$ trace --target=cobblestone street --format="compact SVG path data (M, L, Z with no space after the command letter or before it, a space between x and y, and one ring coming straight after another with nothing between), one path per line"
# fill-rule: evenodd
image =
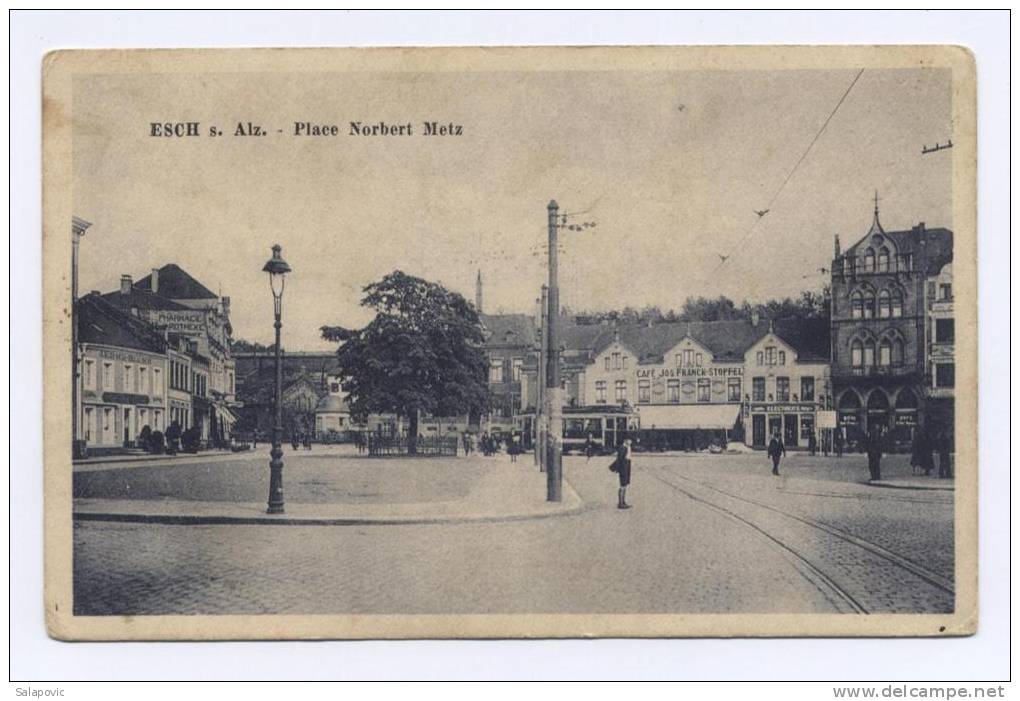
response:
M953 610L953 492L878 488L861 483L868 473L860 455L835 458L788 457L782 478L769 475L763 455L667 456L638 454L629 499L636 507L627 512L615 509L615 476L607 471L608 458L566 458L564 474L586 504L580 512L546 519L483 523L346 526L171 525L79 521L75 523L75 613L84 615L184 613L540 613L760 612L942 612ZM506 469L504 456L491 459L490 470Z

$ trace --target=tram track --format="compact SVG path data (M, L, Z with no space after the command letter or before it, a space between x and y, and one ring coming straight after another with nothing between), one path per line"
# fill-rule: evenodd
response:
M805 577L817 587L835 595L851 612L870 613L877 607L867 603L868 591L853 593L850 587L840 583L819 564L817 555L810 555L770 531L766 518L761 518L761 512L823 533L844 546L865 552L867 557L875 558L904 572L937 592L940 598L948 597L951 602L955 597L955 589L952 581L882 546L827 524L789 512L767 503L735 493L656 467L649 471L656 480L697 502L718 511L750 528L783 550L807 571ZM757 514L739 513L733 504L725 505L712 496L721 497L722 502L728 499L760 510ZM662 474L681 480L678 484ZM705 489L709 494L697 492Z

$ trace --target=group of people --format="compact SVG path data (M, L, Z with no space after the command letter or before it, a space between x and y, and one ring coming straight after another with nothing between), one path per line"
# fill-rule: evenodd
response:
M153 454L165 454L174 455L182 450L182 440L187 439L189 444L184 447L189 449L192 441L191 429L183 430L177 421L172 421L165 432L154 430L147 424L142 427L137 438L137 446Z
M516 462L519 455L523 453L523 447L519 433L512 433L505 440L500 436L484 431L481 436L477 438L477 446L475 434L467 431L462 433L462 444L465 456L469 456L478 449L483 455L488 457L500 452L505 441L506 451L512 462Z
M292 449L296 451L299 447L303 447L306 450L311 450L312 436L310 432L304 431L299 431L295 430L291 435L291 441Z

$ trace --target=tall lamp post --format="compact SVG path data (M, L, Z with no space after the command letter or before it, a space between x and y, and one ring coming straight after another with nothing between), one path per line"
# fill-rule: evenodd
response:
M284 513L284 504L282 474L283 468L283 453L281 445L282 435L282 376L281 353L281 322L282 300L286 274L292 271L281 255L282 249L280 244L272 245L272 258L263 266L263 271L269 273L271 289L274 301L275 357L275 383L274 420L270 467L270 483L267 513Z

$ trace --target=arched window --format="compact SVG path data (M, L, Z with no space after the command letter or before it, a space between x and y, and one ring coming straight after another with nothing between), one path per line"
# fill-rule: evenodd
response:
M876 314L876 302L874 292L868 291L866 294L864 301L864 312L863 314L864 318L874 318Z
M874 272L875 268L875 252L872 248L868 248L865 254L864 259L864 272L869 273Z
M874 366L875 362L875 343L871 340L867 340L864 345L864 365L868 367Z
M889 404L888 399L885 393L882 389L875 389L872 392L867 401L867 407L869 411L885 411L889 409Z
M916 409L918 406L918 401L916 396L910 388L904 388L898 393L895 404L897 409Z
M864 297L860 291L855 291L851 297L851 312L852 318L863 318L864 302Z
M889 254L888 249L883 247L879 252L878 257L878 272L889 272Z
M859 339L855 339L851 344L851 363L853 368L859 368L863 366L863 344Z
M893 289L890 296L891 300L891 317L901 317L903 313L903 297L902 292L898 289Z
M892 343L887 339L883 339L879 345L879 353L878 364L883 367L887 367L891 365L892 357Z
M902 340L896 338L892 345L892 364L895 366L901 366L904 362L904 344Z
M888 290L882 290L879 295L879 299L878 316L881 318L887 318L891 316L891 307L890 294Z

